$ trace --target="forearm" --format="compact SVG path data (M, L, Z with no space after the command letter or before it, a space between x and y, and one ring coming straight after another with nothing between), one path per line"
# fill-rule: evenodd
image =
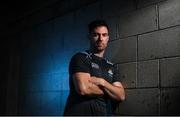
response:
M77 72L79 73L75 73L73 76L73 79L76 91L77 91L79 95L86 96L100 96L104 95L104 93L102 89L100 88L101 87L91 82L90 81L91 77L90 76L90 74L86 73Z
M103 87L104 91L112 98L116 100L124 100L125 99L125 95L124 88L119 86L115 86L111 84L105 80L101 78L93 77L95 78L92 78L91 82L102 87Z
M105 94L104 93L102 89L100 88L101 87L91 82L88 82L86 85L87 90L86 88L85 93L85 95L92 96L99 96L97 95L101 96Z
M104 89L109 96L114 99L120 101L121 100L122 102L125 98L125 94L124 89L123 87L115 86L111 84L105 80L104 87Z

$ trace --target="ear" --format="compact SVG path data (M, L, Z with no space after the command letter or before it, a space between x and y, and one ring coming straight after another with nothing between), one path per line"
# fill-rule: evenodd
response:
M108 37L108 43L110 39L110 38L109 34Z

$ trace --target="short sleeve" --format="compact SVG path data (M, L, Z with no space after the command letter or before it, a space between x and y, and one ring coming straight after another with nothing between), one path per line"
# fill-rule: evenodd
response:
M76 73L77 72L81 72L90 73L90 63L88 57L85 56L88 56L82 53L78 53L74 55L71 59L69 66L69 73L72 74Z
M120 71L119 73L118 66L117 65L113 65L113 73L114 71L113 76L113 82L121 82Z

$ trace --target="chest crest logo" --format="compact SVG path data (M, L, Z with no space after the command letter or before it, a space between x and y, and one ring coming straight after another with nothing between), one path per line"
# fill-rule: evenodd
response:
M111 77L112 75L113 77L113 73L111 69L110 70L109 68L108 73Z
M92 62L91 64L92 68L94 68L99 69L99 65L95 63Z

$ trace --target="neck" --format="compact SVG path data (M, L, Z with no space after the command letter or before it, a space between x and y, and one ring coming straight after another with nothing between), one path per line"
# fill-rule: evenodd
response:
M94 55L99 56L97 57L103 58L104 52L105 51L98 53L94 53Z
M103 58L104 54L104 50L102 51L95 51L91 49L89 50L95 55L101 58Z

